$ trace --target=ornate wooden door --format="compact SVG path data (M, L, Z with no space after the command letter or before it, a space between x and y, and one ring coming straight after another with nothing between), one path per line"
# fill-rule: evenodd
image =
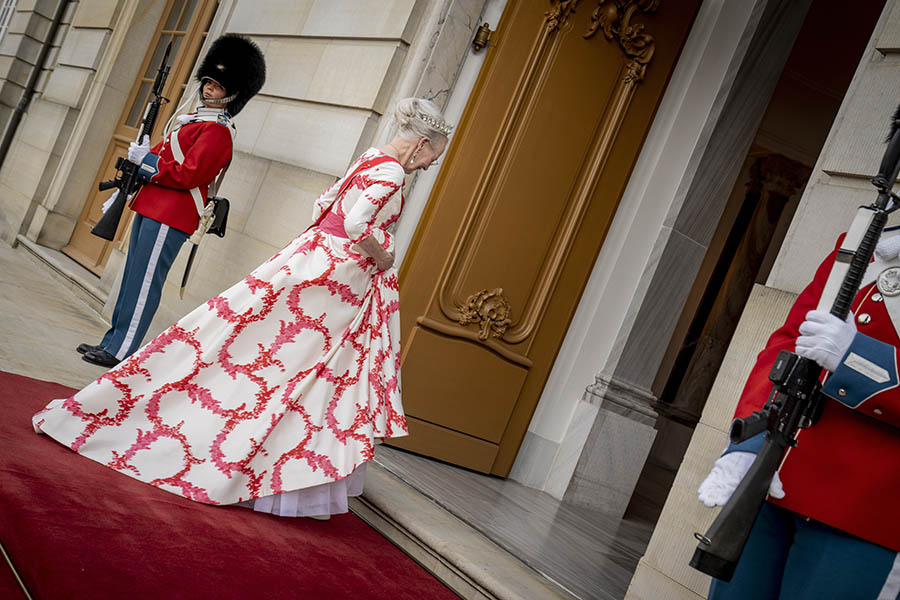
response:
M101 206L112 192L108 190L103 192L97 191L97 183L115 176L115 163L118 157L127 155L128 144L136 138L156 73L167 45L171 40L172 46L169 60L171 68L164 90L164 96L173 100L160 111L151 145L159 142L164 125L174 111L183 93L218 4L218 0L169 0L156 33L145 57L138 80L134 84L125 110L119 119L117 129L111 140L91 194L88 198L68 244L62 251L98 275L102 274L111 250L120 242L130 223L131 212L126 210L119 224L115 239L111 242L90 234L91 230L102 215Z
M509 2L483 68L401 272L403 402L409 418L411 436L392 444L480 471L506 476L510 469L674 65L697 10L700 0L572 0L545 2Z

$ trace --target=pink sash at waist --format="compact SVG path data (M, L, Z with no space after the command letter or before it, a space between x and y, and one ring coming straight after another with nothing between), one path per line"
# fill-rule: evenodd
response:
M322 230L337 237L348 239L350 239L344 228L343 219L341 216L333 212L329 211L317 226Z

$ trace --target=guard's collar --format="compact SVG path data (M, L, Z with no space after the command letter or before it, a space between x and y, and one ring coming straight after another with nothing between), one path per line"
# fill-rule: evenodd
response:
M230 128L234 129L235 127L230 114L224 109L214 108L210 108L203 106L199 106L195 112L188 115L191 119L179 123L183 126L190 123L205 122L217 122Z

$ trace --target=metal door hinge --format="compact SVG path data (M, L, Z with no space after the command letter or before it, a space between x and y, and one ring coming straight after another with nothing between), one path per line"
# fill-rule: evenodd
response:
M475 52L478 52L488 46L493 31L490 29L489 25L486 21L477 29L476 34L472 42L472 46Z

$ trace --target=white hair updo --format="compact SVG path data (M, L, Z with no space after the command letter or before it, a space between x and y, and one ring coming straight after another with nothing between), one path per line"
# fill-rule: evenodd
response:
M453 127L445 121L439 108L430 100L411 97L398 101L394 111L393 118L399 127L398 136L409 139L423 137L433 140L437 138L447 139Z

